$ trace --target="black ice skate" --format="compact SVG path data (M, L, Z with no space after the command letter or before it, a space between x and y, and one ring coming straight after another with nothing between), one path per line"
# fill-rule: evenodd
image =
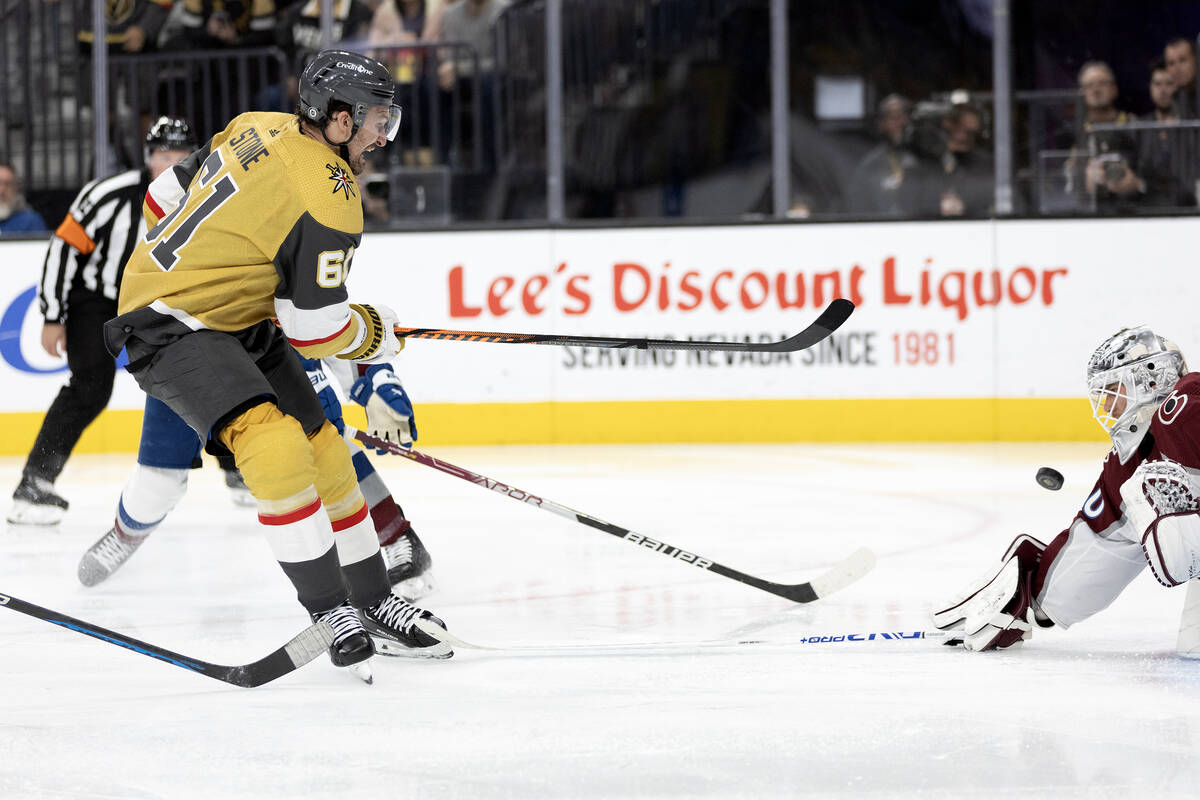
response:
M369 665L364 663L376 653L371 637L367 633L355 609L346 601L329 611L313 614L311 619L315 622L328 621L334 632L334 640L329 649L330 660L336 667L350 667L356 676L368 683L372 683L373 679Z
M85 586L94 586L105 580L122 565L145 540L147 535L133 536L119 530L115 525L85 552L79 564L77 573L79 581Z
M257 506L257 502L246 485L240 471L235 468L226 470L222 466L225 484L229 488L234 505L252 507Z
M60 523L69 505L68 501L55 492L51 481L44 478L28 475L24 475L13 495L13 506L7 518L8 522L14 524L41 525L54 525Z
M430 570L432 558L414 531L410 527L391 543L380 547L386 563L389 582L395 591L408 601L415 601L430 593L434 587Z
M380 655L445 659L454 655L450 645L440 641L417 628L415 623L418 619L427 621L443 629L447 628L442 621L431 613L409 603L393 592L375 606L363 609L359 613L364 627L374 640L377 651Z

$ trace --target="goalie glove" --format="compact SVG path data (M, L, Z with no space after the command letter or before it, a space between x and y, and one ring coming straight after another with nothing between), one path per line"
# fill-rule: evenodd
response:
M396 336L393 329L398 322L398 317L389 307L382 305L375 306L350 303L350 314L357 319L358 326L356 338L345 350L337 354L337 357L359 363L374 364L386 363L403 349L404 341Z
M1045 544L1030 536L1023 535L1016 538L1005 553L999 570L990 572L958 595L958 599L931 613L934 626L940 629L959 633L946 640L947 645L962 644L968 651L983 651L1006 648L1030 638L1034 624L1044 628L1054 625L1047 619L1037 620L1032 585Z
M363 376L359 377L352 386L350 392L350 398L366 408L368 434L410 448L418 436L411 402L400 381L388 364L370 366Z
M1143 462L1120 488L1126 515L1137 531L1144 554L1156 580L1165 587L1176 586L1200 575L1200 497L1194 482L1186 470L1176 461L1164 459Z

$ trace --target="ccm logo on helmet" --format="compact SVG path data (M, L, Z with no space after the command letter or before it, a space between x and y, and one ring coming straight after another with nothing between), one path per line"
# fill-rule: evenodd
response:
M352 69L361 73L369 74L369 70L360 65L348 62L336 62L336 67L343 68Z

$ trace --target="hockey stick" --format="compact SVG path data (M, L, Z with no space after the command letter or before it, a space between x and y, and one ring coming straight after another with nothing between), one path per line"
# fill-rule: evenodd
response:
M379 449L408 459L477 485L574 521L674 559L798 603L808 603L839 590L860 578L875 566L875 557L869 549L861 548L810 582L789 585L770 582L725 566L700 555L692 553L591 516L417 451L374 437L345 424L345 436L370 448Z
M51 623L159 660L233 685L250 688L263 685L293 671L326 652L334 637L333 629L325 621L312 625L283 646L264 658L250 664L238 666L224 666L200 661L34 604L0 593L0 607L5 607Z
M734 342L681 340L646 338L577 336L545 334L505 333L440 329L393 327L394 333L400 338L424 338L474 342L530 344L616 348L754 352L792 352L809 348L826 338L845 322L856 307L850 300L839 298L832 301L814 322L795 336L772 342Z
M522 653L551 655L601 651L664 651L727 648L748 645L773 645L777 646L814 645L876 641L923 639L940 640L948 637L950 633L942 631L882 632L840 634L829 634L805 636L797 640L775 641L756 639L739 639L707 640L691 642L584 643L502 646L481 645L464 640L452 633L426 620L418 619L415 623L422 631L457 649L486 651L500 653Z

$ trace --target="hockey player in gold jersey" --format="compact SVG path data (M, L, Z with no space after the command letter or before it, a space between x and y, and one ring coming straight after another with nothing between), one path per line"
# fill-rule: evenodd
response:
M404 346L392 331L397 316L385 306L349 303L345 282L362 235L362 205L355 175L365 168L364 154L393 139L401 112L392 102L394 87L385 67L367 57L343 51L323 51L305 69L299 81L300 114L249 113L238 116L208 143L150 186L145 205L148 231L127 264L117 317L105 325L106 344L114 354L126 347L130 371L144 390L166 403L198 432L211 451L230 450L254 498L274 554L314 620L327 620L337 633L330 656L339 667L356 664L379 653L449 657L450 648L417 628L418 621L445 627L441 621L391 592L378 542L344 442L328 422L293 349L310 358L334 356L365 364L388 360Z

